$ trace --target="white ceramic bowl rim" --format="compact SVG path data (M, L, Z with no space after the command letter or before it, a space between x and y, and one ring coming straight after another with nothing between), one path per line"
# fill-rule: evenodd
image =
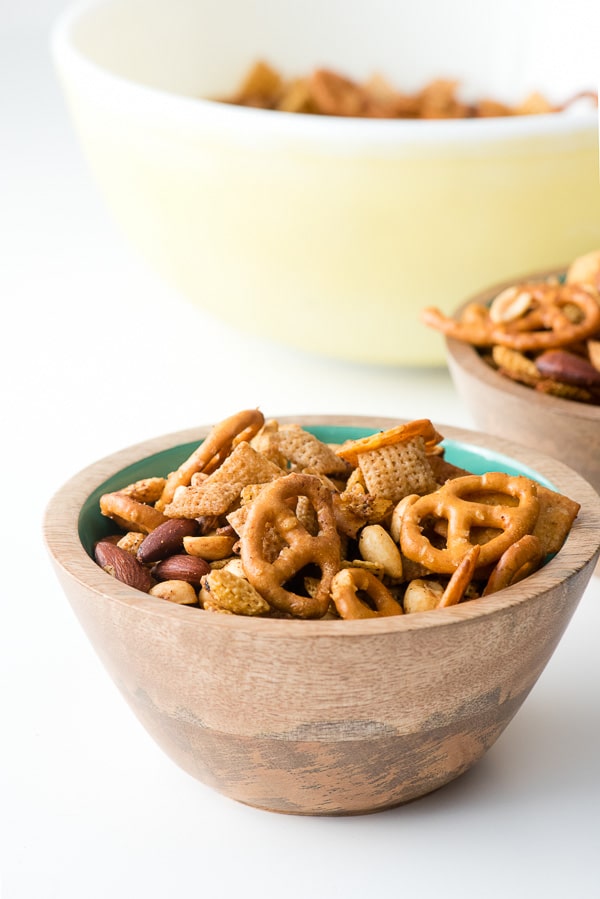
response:
M450 626L504 610L532 599L554 586L568 574L582 569L597 554L600 543L600 497L587 481L561 462L517 444L493 437L493 453L503 455L535 470L542 463L551 467L554 479L567 477L577 488L577 497L582 509L561 551L538 571L522 582L486 597L444 609L395 617L353 621L260 619L231 615L201 615L202 626L241 629L266 629L276 637L282 630L288 636L351 636L399 632L439 626ZM169 434L131 446L95 462L74 476L57 491L48 504L44 520L44 537L51 557L68 575L95 592L100 602L122 603L139 608L140 614L161 617L177 626L199 621L200 610L174 605L135 590L104 573L87 553L79 538L79 517L83 504L98 486L130 464L176 446L195 442L204 439L210 428L204 427ZM403 419L331 416L309 416L277 417L280 422L299 422L308 425L357 425L379 429L396 425ZM489 447L490 437L479 432L442 425L435 425L444 436L485 452ZM596 542L585 549L573 549L574 536L584 532L592 533Z
M87 57L76 45L74 39L74 27L91 11L103 5L106 0L82 0L63 12L56 21L51 34L51 49L58 68L69 72L75 84L85 84L115 108L135 109L137 114L152 114L153 118L164 123L176 122L180 125L210 124L229 130L247 129L267 135L298 136L320 142L330 142L344 146L350 141L385 148L407 143L428 145L436 144L500 143L517 139L577 134L597 140L598 115L596 110L495 118L417 121L331 117L246 108L201 98L192 98L134 82L104 68Z

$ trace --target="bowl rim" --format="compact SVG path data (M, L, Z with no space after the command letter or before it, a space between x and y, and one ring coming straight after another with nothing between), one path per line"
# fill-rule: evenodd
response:
M56 17L50 32L50 49L57 68L79 86L88 85L105 104L109 100L115 108L133 109L136 115L151 114L166 123L173 121L191 126L210 123L237 130L251 129L256 140L256 131L269 135L300 136L320 141L331 141L337 146L346 146L349 140L385 148L411 143L427 146L443 143L459 145L494 143L555 135L576 135L596 141L598 125L598 110L494 118L414 121L403 119L373 119L325 116L256 109L232 105L201 97L191 97L136 82L110 71L87 57L73 42L73 30L87 13L106 4L107 0L76 0Z
M591 572L600 554L600 497L588 482L562 462L518 444L468 429L435 424L444 437L467 445L471 448L500 453L539 472L559 490L581 504L581 510L561 551L541 569L523 581L492 595L444 609L391 617L355 621L261 619L232 615L201 614L197 608L182 607L142 593L118 581L103 571L89 556L81 543L78 531L79 515L85 500L106 480L131 464L159 452L203 439L212 426L201 426L160 436L129 446L90 464L58 488L47 504L42 527L45 544L60 580L65 577L91 593L100 601L137 609L141 614L175 626L190 625L195 628L224 628L265 636L299 638L310 636L349 638L415 631L433 627L447 627L508 610L576 577L588 565ZM408 419L365 416L325 415L274 416L280 423L296 423L306 426L363 427L377 431L398 425Z
M452 362L474 379L478 380L495 392L511 396L523 403L531 404L533 397L537 407L557 415L567 415L572 418L600 423L600 405L593 405L538 392L522 384L502 375L485 362L475 346L451 337L445 337L446 353ZM521 277L504 280L474 295L458 307L454 314L458 315L469 304L473 302L487 304L504 289L520 283L545 280L550 277L565 276L566 266L547 270L537 271Z

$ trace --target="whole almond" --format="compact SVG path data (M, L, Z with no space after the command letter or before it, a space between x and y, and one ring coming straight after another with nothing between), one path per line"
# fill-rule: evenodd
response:
M185 554L175 554L157 563L152 569L152 574L158 581L169 580L184 580L195 586L199 586L203 576L209 573L210 567L208 563L199 557L195 557Z
M147 593L152 587L154 582L150 573L131 553L108 541L101 541L96 544L94 552L95 560L100 567L109 574L129 586Z
M197 521L190 519L169 519L160 525L147 535L139 547L137 553L138 560L143 563L152 563L157 562L182 550L184 537L197 535L198 527Z
M536 358L535 363L540 373L545 377L552 378L568 384L584 387L600 387L600 372L584 358L568 351L557 349L546 351Z

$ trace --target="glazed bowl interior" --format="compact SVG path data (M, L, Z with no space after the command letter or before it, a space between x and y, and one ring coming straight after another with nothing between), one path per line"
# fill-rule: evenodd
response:
M458 79L465 100L489 96L515 103L536 90L558 104L581 90L595 89L595 30L577 0L563 13L545 14L542 2L499 4L426 0L422 3L352 0L246 3L241 0L103 0L76 6L57 21L52 40L53 54L82 148L118 224L160 276L195 304L239 330L325 356L377 364L418 366L443 363L443 349L417 319L419 307L435 304L449 312L467 295L517 270L558 265L600 242L597 111L584 103L562 113L465 120L381 120L290 114L214 102L235 90L249 67L261 56L287 76L302 76L323 65L362 80L379 72L404 91L414 91L436 78Z

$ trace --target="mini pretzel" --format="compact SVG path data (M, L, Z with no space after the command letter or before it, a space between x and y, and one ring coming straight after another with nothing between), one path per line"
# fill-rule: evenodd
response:
M443 438L436 430L429 418L406 423L351 442L337 449L337 455L356 466L359 454L411 440L419 436L423 438L427 451L432 453Z
M466 553L472 548L471 528L492 527L502 532L481 546L477 567L483 567L497 561L507 548L533 529L539 512L536 483L523 476L511 476L497 471L480 475L468 475L447 482L435 492L408 502L402 516L400 527L400 548L407 558L425 565L430 570L437 573L451 573L458 567ZM427 519L447 520L446 546L442 548L435 547L423 532ZM474 494L493 493L509 496L519 500L517 505L503 505L495 499L494 505L469 501L468 496Z
M250 506L240 544L243 567L248 580L271 605L283 612L302 618L320 618L326 614L329 604L331 583L341 564L341 547L334 514L331 493L316 476L296 473L290 473L266 485ZM320 569L321 577L313 596L300 596L284 586L302 569L312 564ZM291 505L301 496L308 497L316 513L318 534L312 536L299 521ZM273 530L284 543L283 549L274 561L269 561L265 554L265 541Z
M150 505L141 502L124 493L116 492L102 495L99 503L102 514L112 519L120 526L128 530L148 534L168 519L159 511Z
M193 475L200 472L208 474L218 468L234 446L242 441L248 441L257 434L264 422L264 415L257 409L241 411L215 425L204 440L188 458L179 467L176 471L169 474L161 496L156 503L156 508L162 511L173 499L176 489L181 486L189 486Z
M541 542L535 535L525 535L506 550L499 559L488 580L482 595L488 595L516 583L531 574L539 568L544 557L544 550Z
M361 619L399 615L403 614L403 609L385 586L376 576L366 569L357 567L352 567L340 570L333 579L331 589L331 596L337 611L342 619ZM358 596L360 590L374 603L375 610Z
M424 323L442 332L447 336L481 347L499 344L523 352L555 348L572 344L590 337L600 329L600 303L595 293L575 284L552 284L544 282L537 284L525 284L522 289L531 295L531 302L527 311L517 318L507 322L493 322L487 312L478 316L471 314L460 321L447 317L437 309L430 307L423 310L422 317ZM576 305L582 318L574 323L563 309Z

